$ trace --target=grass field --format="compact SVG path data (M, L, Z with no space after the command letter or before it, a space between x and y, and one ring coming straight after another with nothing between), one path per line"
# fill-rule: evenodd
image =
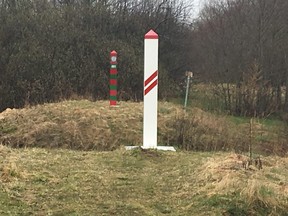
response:
M246 170L241 167L241 160L243 156L230 153L163 152L138 150L126 151L121 148L115 151L104 152L86 151L77 151L54 149L49 150L36 148L28 149L11 149L0 145L0 184L0 215L287 215L288 203L288 173L288 158L270 157L263 158L263 170L254 169Z
M263 162L263 169L259 170L252 166L247 170L242 167L242 161L247 159L250 127L248 119L209 113L202 110L198 107L189 108L184 112L182 106L159 101L158 134L158 145L174 145L178 152L162 152L137 149L132 151L123 150L125 145L142 145L142 117L143 103L121 102L118 108L110 109L108 101L91 102L86 100L66 101L29 107L22 109L8 109L0 114L0 215L204 215L288 215L288 176L287 141L284 122L279 121L254 119L253 127L253 155L259 155Z

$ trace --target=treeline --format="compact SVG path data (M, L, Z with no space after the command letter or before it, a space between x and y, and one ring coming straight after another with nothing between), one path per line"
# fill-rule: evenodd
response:
M0 0L0 112L10 106L10 108L55 101L70 98L75 96L88 97L95 99L108 99L109 93L108 77L109 73L109 52L115 49L118 53L119 91L120 100L141 100L143 92L143 46L144 34L152 28L160 35L160 78L159 82L160 94L162 98L175 95L177 91L175 76L190 68L188 58L191 48L189 35L191 31L188 24L191 7L180 0L49 0Z
M215 87L214 98L215 106L235 115L254 116L266 116L276 113L288 112L288 0L214 0L205 6L196 20L192 20L191 15L193 7L183 0L0 0L0 112L8 107L17 107L61 100L77 96L95 99L108 99L109 89L108 81L109 67L109 54L113 49L118 52L119 100L142 100L143 89L143 35L152 28L160 35L159 64L160 77L159 90L160 98L179 97L184 73L191 70L196 74L197 81L211 83Z
M218 97L223 103L223 107L231 113L236 115L265 116L278 112L288 111L288 0L218 0L206 5L202 11L199 19L194 25L194 32L191 40L194 44L195 60L197 71L203 80L212 82L215 87L215 97Z

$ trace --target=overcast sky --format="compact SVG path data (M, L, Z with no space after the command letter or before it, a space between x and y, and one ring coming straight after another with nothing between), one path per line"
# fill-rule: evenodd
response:
M193 3L195 10L194 8L195 11L195 15L194 16L196 17L203 6L204 4L207 0L187 0L187 2L189 2L193 1Z
M194 0L194 2L198 4L200 7L204 5L205 2L208 2L208 0Z
M194 3L196 7L200 8L201 6L205 1L203 0L194 0Z

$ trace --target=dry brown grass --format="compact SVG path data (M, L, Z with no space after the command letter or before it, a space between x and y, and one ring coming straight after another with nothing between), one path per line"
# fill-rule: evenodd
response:
M270 157L272 156L262 158L263 164L263 169L259 170L252 165L248 170L242 168L242 161L247 159L247 157L239 154L230 154L224 157L220 154L207 160L201 167L199 167L197 179L198 183L202 185L200 191L206 192L208 196L231 194L232 196L238 194L242 197L244 197L251 209L251 213L255 213L258 208L263 208L272 209L269 215L278 215L277 211L281 208L284 213L288 208L288 181L287 183L288 175L288 158Z
M12 150L2 145L0 145L0 182L6 182L6 183L16 180L14 179L23 178L25 175L25 173L20 170L16 162L18 158L17 157L17 156L11 156Z
M171 128L170 139L174 144L178 144L182 148L187 150L208 151L230 151L235 150L239 152L246 152L247 150L249 139L249 135L246 130L246 126L236 125L228 120L226 116L220 116L209 113L197 108L193 108L186 112L179 113L171 123Z
M102 150L111 150L123 145L141 145L142 141L142 118L143 103L122 102L120 106L115 108L110 108L108 101L102 101L92 102L84 100L80 101L67 101L59 103L48 104L24 109L8 109L0 114L0 119L2 128L2 135L0 140L3 144L15 147L58 147L87 150L93 149ZM181 108L168 103L160 103L159 108L160 112L159 117L159 134L165 134L169 129L166 122L171 121ZM159 136L159 143L163 142L162 136Z
M140 140L135 138L135 133L140 126L140 106L136 106L132 103L124 103L120 108L110 109L106 101L99 101L95 103L84 101L67 101L60 103L47 104L40 106L17 110L15 109L9 109L1 113L0 119L6 127L15 128L11 132L9 131L1 137L1 141L5 144L18 147L31 147L35 146L46 147L65 147L73 149L82 149L86 150L90 149L107 150L116 148L120 145L119 141L122 139L135 145ZM121 132L121 139L118 133ZM125 131L124 133L120 131Z
M82 150L112 150L118 148L122 145L142 145L142 141L143 103L121 102L118 108L109 108L109 101L99 101L93 102L86 100L78 101L66 101L58 103L47 104L21 109L8 109L0 114L0 143L14 147L33 147L64 148ZM249 124L236 124L230 120L227 116L222 116L209 113L197 108L190 108L185 113L181 106L166 102L159 102L158 127L158 141L159 145L172 145L186 150L209 151L228 151L235 150L238 152L247 152L249 141ZM285 138L280 141L281 145L277 144L278 138L273 131L279 131L278 127L272 130L260 124L255 124L255 130L259 131L262 137L260 141L255 142L254 148L257 153L278 154L284 155L287 150L285 146Z

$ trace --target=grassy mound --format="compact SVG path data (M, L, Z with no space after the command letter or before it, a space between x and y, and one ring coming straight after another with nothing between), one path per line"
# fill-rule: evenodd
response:
M64 148L88 150L92 149L103 150L109 150L114 149L125 143L127 145L141 145L142 141L142 111L143 103L131 103L127 102L123 103L117 108L110 108L108 101L102 101L92 102L83 100L81 101L67 101L59 103L46 104L24 109L8 109L0 114L0 122L1 126L0 130L1 136L0 140L3 144L15 147L60 147ZM159 120L161 125L165 125L167 120L171 118L171 114L176 112L181 108L161 103L160 108L161 111Z
M26 149L11 149L0 145L0 215L142 215L283 215L287 215L288 203L288 175L287 158L273 157L263 157L263 170L242 169L240 162L242 156L231 153L170 152L146 151L140 150L126 151L121 148L115 151L104 152L86 151L75 151L59 149L30 148Z
M82 100L78 101L66 101L58 103L45 104L23 109L8 109L0 114L0 143L8 146L17 147L31 147L64 148L82 150L112 150L118 148L122 145L142 145L143 103L121 102L120 106L116 108L109 108L109 101L101 101L91 102L87 100ZM250 133L249 119L238 119L234 117L215 115L204 111L198 108L192 108L184 112L181 106L166 102L159 102L158 127L158 145L172 145L186 150L207 151L226 151L235 150L238 152L247 152L249 143L253 142L253 147L256 153L279 154L285 155L288 148L287 146L288 134L283 132L285 127L281 122L276 124L268 124L267 121L257 121L253 126L253 138Z

